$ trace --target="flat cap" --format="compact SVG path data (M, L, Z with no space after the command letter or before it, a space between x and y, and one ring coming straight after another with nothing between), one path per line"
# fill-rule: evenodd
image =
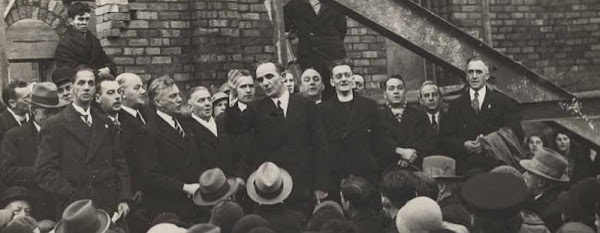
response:
M466 204L473 208L477 213L487 215L512 216L520 211L521 204L525 201L529 194L527 187L523 179L519 179L513 175L500 173L484 173L470 178L463 186L461 192L461 196Z

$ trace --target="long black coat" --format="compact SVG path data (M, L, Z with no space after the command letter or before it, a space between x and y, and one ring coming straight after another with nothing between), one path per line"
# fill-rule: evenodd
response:
M429 122L426 117L426 114L418 110L408 107L405 108L401 122L398 121L390 109L387 105L379 106L379 119L378 121L385 136L381 140L382 145L379 147L382 151L382 155L380 159L380 164L386 168L391 165L396 165L401 156L395 153L395 148L398 147L416 149L419 158L414 162L414 165L420 168L422 163L423 157L425 157L432 146L432 140L433 136L429 130Z
M251 173L259 166L259 159L256 158L256 149L254 129L247 128L252 118L252 111L246 110L242 112L237 105L232 106L228 106L221 118L216 121L222 121L225 131L230 140L231 148L231 171L225 173L230 174L236 177L240 177L246 180Z
M7 187L14 186L21 186L25 187L35 196L38 205L33 207L36 209L34 216L39 219L54 219L55 210L56 206L52 198L39 188L36 178L34 165L37 157L39 136L38 132L34 125L31 121L22 126L9 130L6 134L2 143L2 151L0 157L0 168L2 179Z
M187 222L199 222L205 220L207 212L196 207L190 198L187 197L183 190L183 184L198 183L199 176L206 168L206 164L203 164L199 158L201 158L194 144L195 140L192 132L183 119L177 118L186 133L185 138L182 138L174 128L157 115L154 115L143 127L136 143L138 161L142 161L140 165L141 182L143 187L144 195L143 204L156 211L163 212L173 212Z
M232 147L229 139L225 132L222 122L218 121L217 124L217 137L209 130L191 117L186 119L194 139L194 143L198 150L198 154L202 156L202 163L205 164L207 169L218 167L224 171L227 175L231 176L232 166Z
M376 149L382 135L378 123L378 119L377 104L372 100L356 95L353 97L351 111L349 114L337 97L332 97L318 106L321 117L325 130L329 147L330 161L330 165L332 169L332 179L330 189L334 191L338 190L341 179L350 175L360 176L375 184L378 182L379 178L378 154Z
M258 161L254 163L259 165L263 162L270 161L287 170L294 179L294 187L288 200L311 200L313 191L317 189L325 190L327 186L328 169L327 144L324 131L314 103L300 96L290 95L286 118L276 107L272 100L268 97L249 105L244 113L249 112L242 118L236 118L230 115L225 115L226 119L225 123L236 127L227 128L232 130L231 134L240 135L254 131L254 139L256 147L255 159Z
M255 214L259 215L269 222L275 232L282 233L300 233L304 228L306 221L301 213L287 208L282 204L275 205L263 205L256 207Z
M503 127L510 127L517 136L522 136L522 129L520 123L520 117L518 109L515 103L507 97L487 87L486 94L479 115L471 107L471 102L468 90L456 100L450 103L447 117L441 127L440 131L442 147L453 157L457 160L457 171L467 171L473 169L478 169L489 170L496 165L493 161L488 161L484 159L478 159L482 156L466 156L467 152L464 148L464 142L468 140L475 140L478 135L483 134L484 136L497 130Z
M20 126L20 125L10 112L8 110L4 110L0 115L0 139L1 141L6 132L13 128Z
M93 123L92 127L88 127L83 121L80 114L76 111L72 105L68 105L62 112L49 118L42 126L40 133L40 142L35 166L37 181L40 187L53 195L57 201L59 213L71 202L82 199L90 199L94 201L95 207L103 209L110 213L115 212L118 202L130 200L132 195L130 177L125 158L121 149L117 134L117 130L111 121L94 108L90 109Z
M550 232L556 232L562 224L561 213L561 208L559 203L557 199L563 188L555 188L543 193L537 200L531 200L530 207L528 208L534 212L543 220Z
M134 192L141 189L140 184L141 171L139 165L143 162L138 160L142 159L135 156L137 155L136 139L140 134L144 124L140 121L124 110L120 110L118 114L118 119L121 124L119 131L119 137L121 144L122 149L124 153L128 166L131 178L132 186Z
M69 26L64 36L59 42L55 51L56 67L68 67L75 68L79 65L85 64L96 70L105 67L109 67L112 75L116 77L116 66L110 57L107 56L102 47L99 40L88 30L85 35Z

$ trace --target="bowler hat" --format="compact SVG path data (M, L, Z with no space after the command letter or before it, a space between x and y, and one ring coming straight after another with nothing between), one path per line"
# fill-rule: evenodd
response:
M523 179L520 179L511 174L499 173L484 173L470 178L463 186L461 192L461 196L465 203L479 213L500 216L511 216L515 214L520 210L521 204L525 201L529 194L527 187Z
M55 226L55 233L80 233L84 232L89 233L103 233L107 231L110 225L110 219L108 213L101 209L97 209L93 206L92 201L88 199L79 200L72 203L64 210L61 221Z
M548 148L543 148L537 152L531 160L521 160L520 164L524 169L537 175L554 181L565 182L569 182L569 177L565 173L568 166L568 161L564 158L557 152Z
M429 176L434 179L462 179L462 176L456 176L455 170L456 166L456 161L450 157L439 155L435 155L431 156L423 158L423 172Z
M292 178L288 172L271 162L265 162L254 172L249 177L247 183L247 190L248 196L258 204L267 205L271 205L283 202L291 193L293 185Z
M227 178L221 169L217 168L213 168L205 171L202 173L199 179L199 184L200 186L195 193L193 199L194 203L200 206L211 206L229 197L237 190L238 184L235 179L231 178Z
M33 89L31 95L24 98L25 101L33 105L46 108L59 108L64 106L68 104L68 103L59 98L58 94L58 90L57 86L53 83L49 82L42 82L33 84Z
M62 66L64 67L58 67L53 71L52 76L52 82L58 86L66 82L71 82L71 80L75 73L75 71L73 68L66 66Z
M221 231L219 227L211 224L201 223L203 224L197 224L188 229L187 233L221 233Z
M3 208L10 203L17 200L23 200L29 202L30 205L36 204L35 199L30 190L25 187L21 186L11 186L2 191L2 192L0 196L0 208Z

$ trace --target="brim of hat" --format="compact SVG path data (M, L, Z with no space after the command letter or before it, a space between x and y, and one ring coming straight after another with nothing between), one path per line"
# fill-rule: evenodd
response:
M194 193L193 201L196 205L203 206L210 206L214 205L223 200L226 199L232 195L237 189L239 184L238 183L234 178L228 178L227 181L229 183L230 187L226 194L216 200L212 201L208 201L206 200L202 197L200 189L196 190L195 195Z
M565 182L569 182L570 179L569 178L566 174L561 174L563 175L559 178L557 178L553 177L541 172L538 170L531 164L533 162L530 160L521 160L519 163L524 169L537 175L554 181Z
M109 229L110 225L110 219L109 215L105 211L101 209L97 209L96 212L96 216L100 221L100 227L94 232L89 232L92 233L104 233ZM56 233L63 233L67 232L64 227L64 223L65 222L61 221L55 226L54 231Z
M28 96L24 98L24 101L32 105L39 106L37 107L52 108L60 108L65 106L69 104L68 103L59 98L59 103L55 105L48 105L44 104L36 103L31 100L31 96Z
M280 194L276 197L271 199L267 199L262 197L257 193L254 185L253 185L256 178L256 171L251 174L248 179L246 187L247 193L250 198L257 203L263 205L272 205L276 204L281 203L291 194L293 187L293 183L292 178L288 172L284 169L280 168L281 173L283 182L283 189Z
M452 180L457 179L455 180L464 179L464 177L463 176L459 176L443 175L439 175L437 176L432 176L433 179L445 179Z

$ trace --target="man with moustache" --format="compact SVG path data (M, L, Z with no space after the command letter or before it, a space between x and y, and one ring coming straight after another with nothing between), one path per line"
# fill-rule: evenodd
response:
M487 87L486 83L490 76L489 69L486 63L479 57L474 57L467 60L466 71L466 81L468 84L467 90L457 99L450 103L447 117L440 129L441 145L453 158L457 160L457 171L464 172L488 171L499 164L496 161L483 155L483 145L480 138L501 128L506 127L510 127L517 137L522 137L522 131L520 123L518 109L515 103L510 99L502 94Z
M379 181L379 172L377 145L381 135L377 121L377 105L375 101L353 93L354 82L351 63L347 60L334 60L331 67L331 84L335 89L336 95L322 103L318 107L328 142L330 159L329 164L331 171L329 184L331 193L338 193L340 181L351 176L360 176L374 184Z
M307 68L302 74L300 80L300 93L305 97L313 101L318 105L318 104L322 103L322 93L325 87L321 76L316 70L312 68Z
M26 123L22 126L12 129L6 134L2 143L2 150L0 162L0 169L3 181L8 187L15 186L22 186L28 189L35 197L38 202L35 219L54 219L55 213L54 214L55 204L51 197L41 190L36 182L34 166L38 151L39 133L42 124L50 117L58 113L68 103L59 97L56 85L50 82L34 83L31 96L26 97L25 101L30 103L30 112L32 117L32 121Z
M227 118L226 124L235 123L240 127L229 133L236 135L253 131L256 148L256 162L252 164L261 164L266 161L270 161L289 172L294 178L294 189L286 203L289 207L302 212L310 212L313 198L322 199L328 195L325 191L327 174L327 149L325 136L314 103L300 96L291 95L283 84L284 67L280 63L264 62L258 65L256 71L256 80L263 90L266 97L248 106L246 119Z
M118 83L119 82L109 79L100 79L96 84L95 100L99 107L104 112L117 128L119 134L121 134L121 123L118 118L119 113L121 110L121 97L123 92Z
M85 66L79 66L74 76L72 91L74 99L72 104L68 105L63 111L56 115L47 119L40 131L40 141L35 167L37 181L40 187L51 194L56 201L59 213L71 203L76 200L87 199L93 200L95 206L110 213L119 212L126 216L129 211L128 202L132 196L130 178L126 162L118 140L118 130L110 119L91 106L96 91L94 70Z
M6 132L11 129L23 125L29 121L29 105L24 99L31 94L31 89L28 83L19 79L11 81L8 85L7 84L4 88L2 92L2 101L6 104L7 108L0 115L0 141Z
M417 110L407 106L405 94L406 95L405 83L403 77L399 75L393 75L382 84L384 91L385 104L379 108L380 124L385 133L380 147L383 151L380 160L382 166L393 166L398 165L402 167L406 167L411 164L419 168L423 159L428 143L426 119Z
M156 110L156 116L152 117L142 128L141 134L136 142L137 152L136 157L141 158L140 172L142 187L144 194L143 203L152 213L148 214L153 216L163 212L171 212L176 214L183 222L191 224L208 220L209 214L206 209L195 206L191 198L199 187L198 180L202 172L207 167L197 158L201 156L196 149L193 131L185 125L183 120L179 116L182 105L182 100L179 89L172 78L163 76L152 81L148 88L148 97L150 102Z

